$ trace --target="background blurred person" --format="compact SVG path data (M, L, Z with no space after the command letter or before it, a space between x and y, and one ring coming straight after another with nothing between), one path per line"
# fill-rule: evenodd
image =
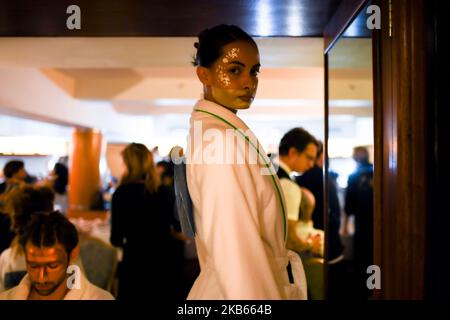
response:
M55 193L55 198L54 202L55 206L55 210L57 210L64 214L68 213L67 212L68 204L67 194L68 176L68 168L62 163L57 162L55 165L51 174L52 176L52 186Z
M173 285L174 281L173 274L174 262L172 261L173 241L170 228L170 218L167 212L173 212L173 206L167 193L167 189L160 187L152 154L143 144L131 143L123 150L122 155L126 170L122 177L118 187L112 196L111 211L111 244L123 248L123 258L120 264L118 274L119 280L118 299L147 299L149 295L149 289L156 293L159 297L174 298ZM142 274L150 275L151 281L149 285L142 285Z
M288 131L282 138L279 145L279 167L277 172L286 201L289 220L297 221L299 217L299 213L301 198L301 192L300 188L291 177L291 172L296 172L301 174L308 170L314 166L314 162L317 156L317 150L318 144L316 140L309 132L302 128L295 128Z
M341 224L341 208L338 197L337 174L330 171L328 174L329 178L328 189L328 231L326 235L328 246L327 255L329 268L328 269L329 274L328 283L328 297L331 299L341 299L347 296L343 292L343 288L348 288L350 284L346 281L348 273L347 266L344 262L344 249L339 231ZM324 202L323 191L324 185L323 178L323 163L324 159L323 144L319 142L318 154L313 168L312 168L296 178L297 183L301 186L306 188L312 192L316 200L314 210L312 214L313 225L315 229L325 230L324 219Z
M0 183L0 194L7 192L12 188L19 185L26 183L26 178L27 180L28 175L25 169L24 162L20 160L11 160L4 165L3 172L5 179L4 183Z
M15 235L13 231L11 230L11 226L12 224L10 215L7 211L5 207L6 207L6 198L7 198L5 194L0 194L0 254L6 249L9 247Z
M282 138L279 145L279 167L277 172L286 202L289 226L288 231L288 237L287 246L298 253L303 252L309 249L309 245L305 239L300 238L295 232L299 217L300 208L302 197L301 189L291 176L292 172L302 173L308 170L313 166L317 153L317 141L309 132L302 128L295 128L288 131Z
M6 163L3 169L3 174L6 180L2 183L0 183L0 254L9 247L15 235L15 234L11 227L12 226L11 215L7 212L9 211L7 207L10 198L9 193L19 187L26 185L31 180L25 169L24 161L18 160L11 160Z
M174 172L173 163L170 161L164 160L157 162L156 167L157 173L159 177L161 184L165 186L172 187L173 187L174 179L173 181Z
M37 187L28 185L14 189L8 193L6 209L12 218L12 223L10 227L15 236L15 240L11 244L0 256L0 292L10 288L18 283L26 271L26 263L24 253L18 242L19 237L24 231L30 219L33 212L45 212L53 210L53 203L54 195L51 189L45 186Z
M304 242L308 243L308 247L304 250L314 256L323 257L324 255L324 231L314 228L312 218L312 213L314 209L316 202L314 196L311 191L305 188L301 188L302 196L300 207L300 213L298 222L296 223L295 232L298 237Z
M323 150L323 144L319 141L317 157L314 164L315 166L301 175L296 177L296 181L300 186L305 188L312 192L316 201L313 213L312 214L313 227L320 230L325 230L324 221L323 198L323 161L324 157ZM335 174L330 172L329 177L329 209L328 244L328 260L332 262L343 259L343 247L339 233L341 222L341 208L339 202L336 178Z
M314 210L312 214L312 218L313 222L315 228L319 229L324 230L323 198L323 143L319 141L318 142L317 156L313 168L306 171L301 175L296 176L295 180L301 187L305 187L312 192L316 200Z
M18 285L0 294L0 300L110 300L114 299L111 294L91 284L80 270L76 268L71 272L68 268L73 265L79 253L78 234L75 226L71 223L59 212L33 214L28 224L19 237L20 246L25 253L26 261L26 274Z

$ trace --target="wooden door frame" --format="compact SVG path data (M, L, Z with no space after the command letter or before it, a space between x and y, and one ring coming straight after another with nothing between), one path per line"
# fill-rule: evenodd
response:
M374 177L375 181L374 242L374 260L381 270L381 290L375 290L375 297L381 299L423 299L425 294L426 227L428 196L428 177L427 158L430 138L427 131L427 123L429 115L427 108L427 60L426 5L425 0L416 0L413 5L407 0L377 0L373 3L380 6L382 14L382 28L374 33L373 41L374 65L374 104L376 167Z

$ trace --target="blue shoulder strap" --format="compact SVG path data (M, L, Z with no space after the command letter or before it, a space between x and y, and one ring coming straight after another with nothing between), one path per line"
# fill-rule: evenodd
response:
M192 201L189 192L187 184L186 169L185 159L183 156L181 163L174 165L174 183L176 202L177 210L180 223L183 233L187 236L192 238L195 236L196 230L194 218Z

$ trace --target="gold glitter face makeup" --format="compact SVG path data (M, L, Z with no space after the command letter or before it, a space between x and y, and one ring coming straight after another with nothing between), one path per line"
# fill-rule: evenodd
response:
M230 85L231 81L228 75L226 74L222 65L220 65L216 68L216 72L217 76L219 82L223 84L224 87L228 87Z
M240 48L233 48L227 52L225 56L222 60L223 63L229 63L231 59L237 58L238 60L238 54L240 50Z
M246 109L250 107L256 92L258 82L257 75L259 71L259 54L257 48L253 45L247 42L242 41L238 41L229 44L223 47L224 54L220 57L212 67L212 71L213 81L209 88L210 95L213 101L230 109Z

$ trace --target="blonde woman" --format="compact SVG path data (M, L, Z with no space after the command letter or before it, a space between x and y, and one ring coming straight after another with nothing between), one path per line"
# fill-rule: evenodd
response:
M122 151L122 156L126 169L112 198L111 215L111 244L123 248L124 254L119 269L119 278L118 299L145 299L156 293L161 297L169 298L172 292L172 271L174 267L170 255L173 244L173 239L170 233L170 217L167 213L171 206L168 192L165 187L160 186L152 154L144 144L131 143ZM152 293L147 290L151 289Z

